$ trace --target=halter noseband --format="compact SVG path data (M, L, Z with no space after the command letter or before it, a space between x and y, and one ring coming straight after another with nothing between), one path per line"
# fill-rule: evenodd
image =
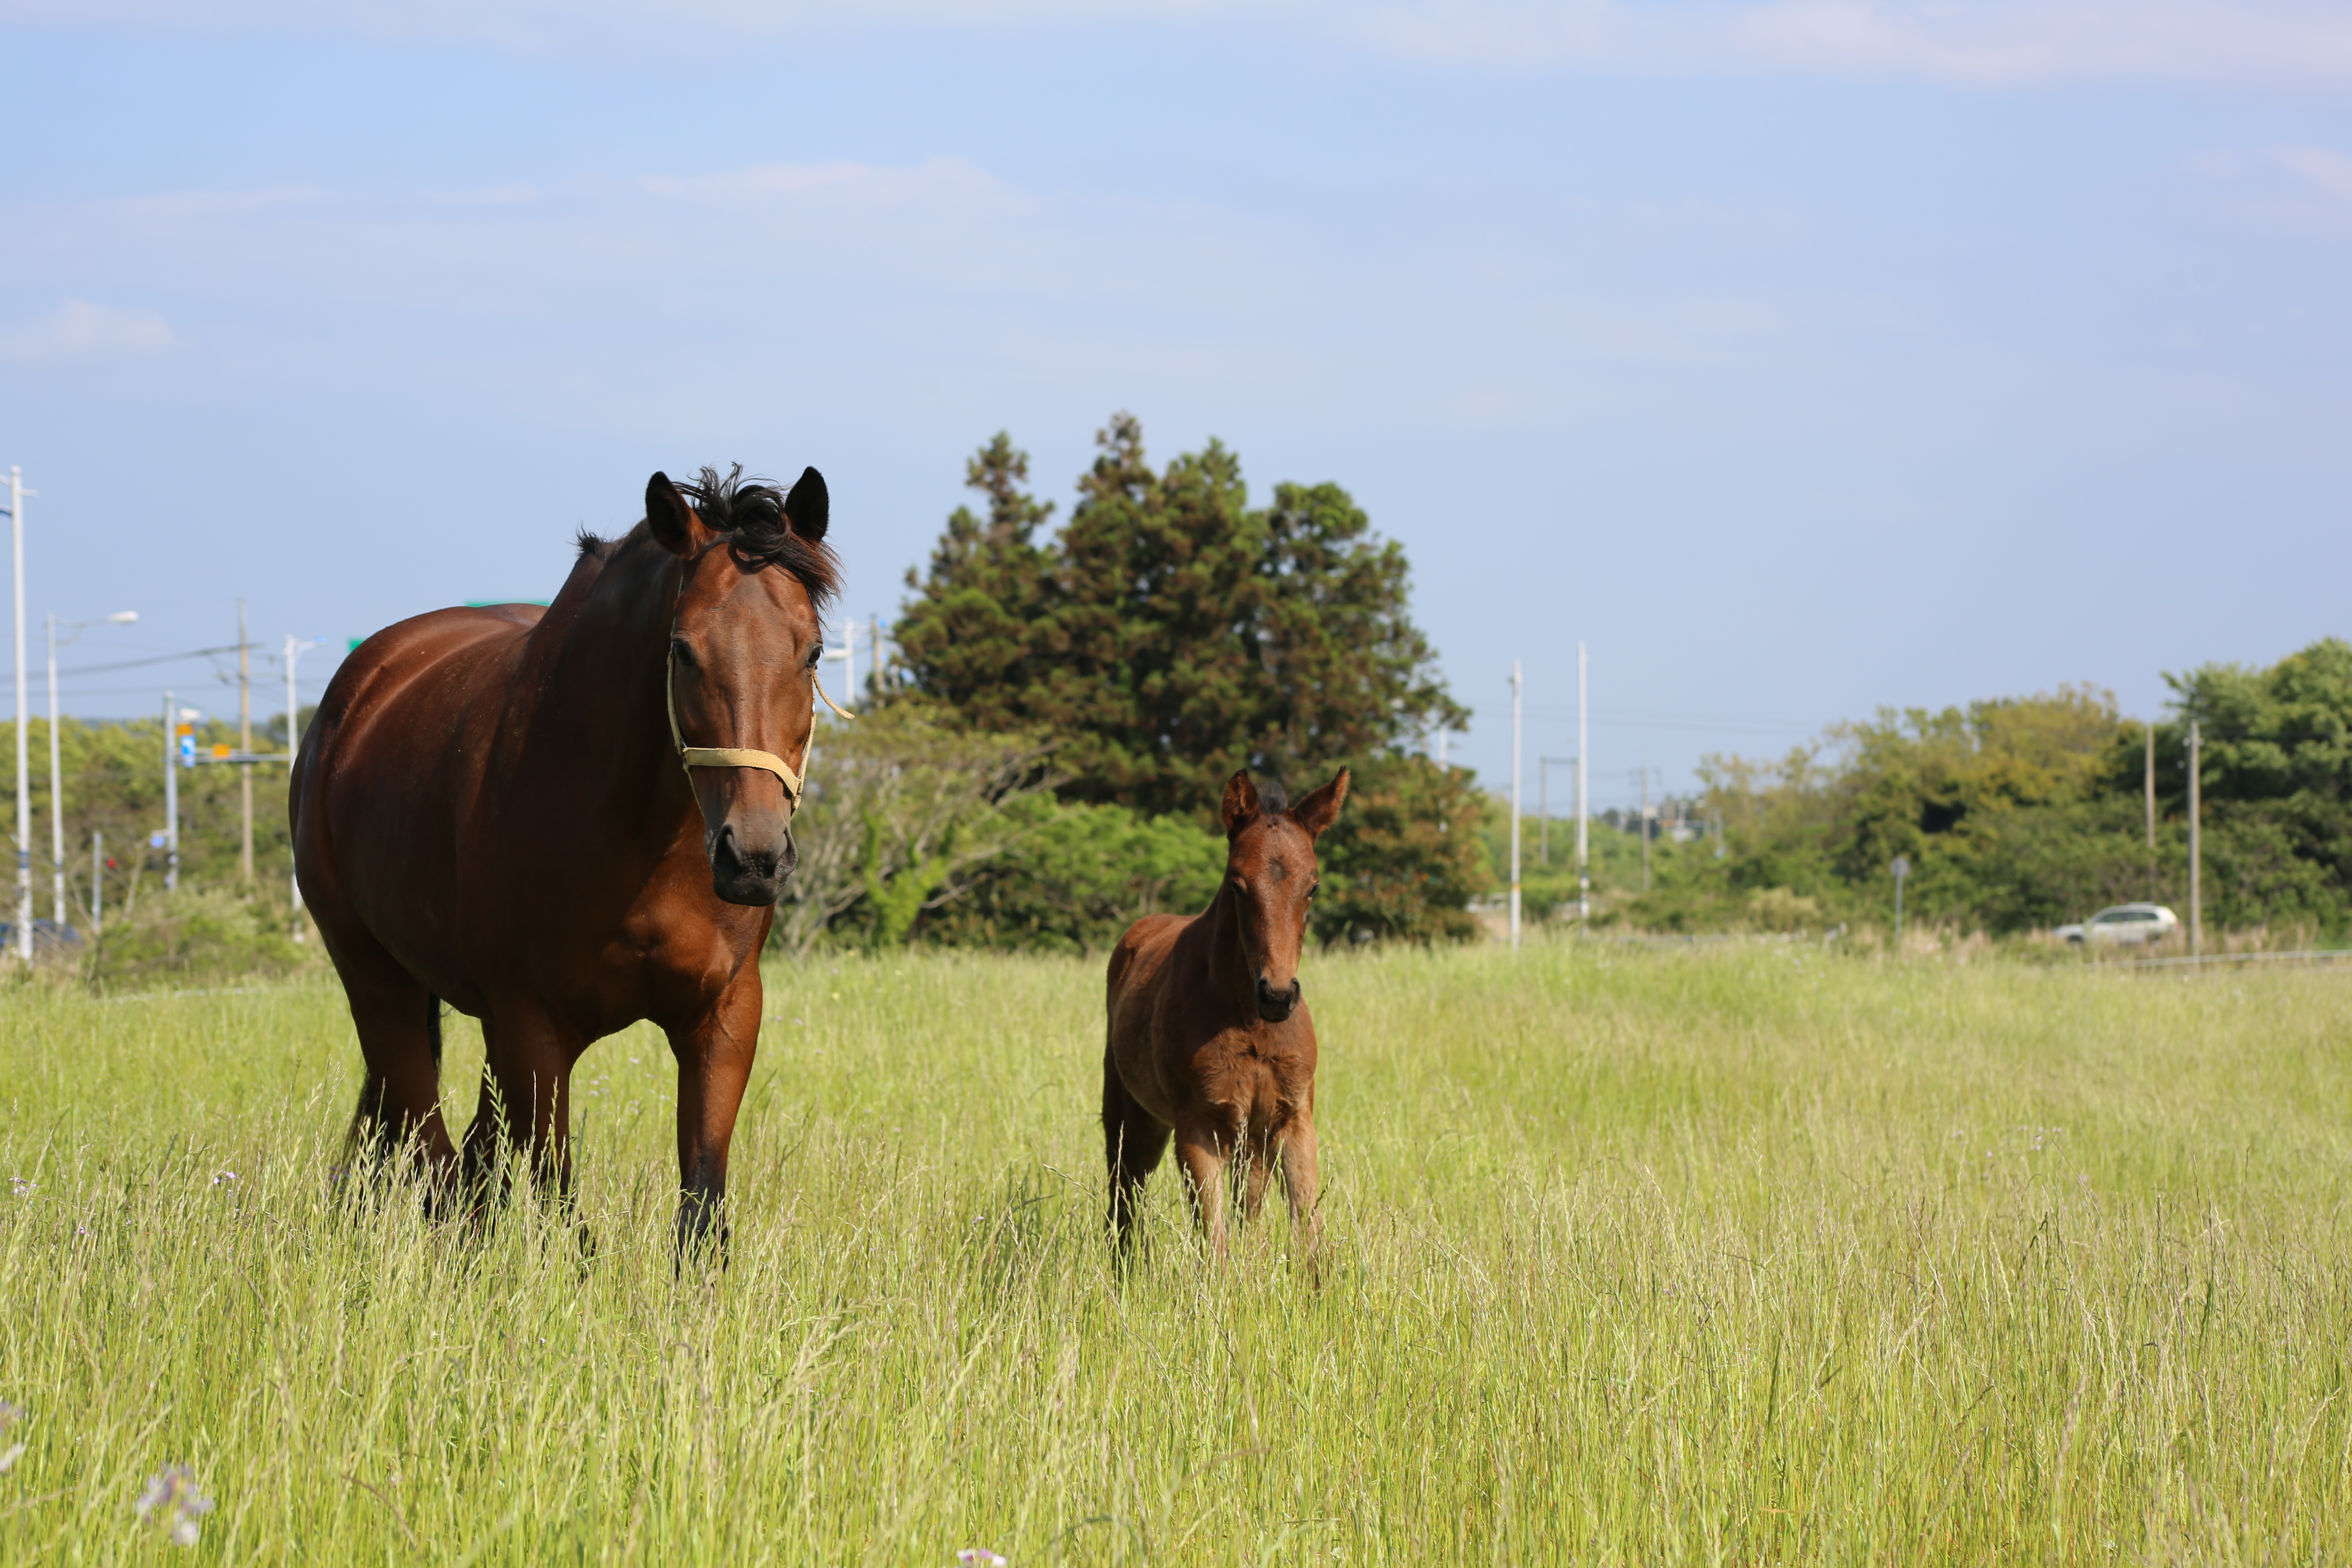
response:
M683 741L675 709L675 644L673 640L666 656L665 697L671 739L689 779L695 767L744 767L762 769L774 774L782 785L789 808L796 810L803 790L803 777L781 757L766 751L744 748L688 746ZM824 691L814 670L810 671L816 696L840 718L854 719L856 715L841 708ZM677 596L681 600L689 563L682 563ZM807 748L803 747L803 766L807 760Z

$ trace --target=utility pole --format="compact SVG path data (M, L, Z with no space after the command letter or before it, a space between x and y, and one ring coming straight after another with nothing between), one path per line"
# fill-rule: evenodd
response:
M882 637L877 613L871 613L869 626L869 649L871 656L871 667L869 677L870 696L878 701L884 692L881 684L884 664Z
M1575 762L1576 829L1576 864L1579 884L1578 904L1580 931L1590 918L1589 892L1587 759L1590 753L1587 728L1587 647L1580 639L1578 645L1578 752Z
M855 677L854 644L856 628L854 621L845 620L841 627L842 638L840 647L824 651L822 657L825 661L839 660L844 663L844 683L846 694L851 696L854 704L856 700Z
M1513 731L1512 742L1512 800L1509 929L1510 943L1516 950L1521 940L1521 803L1522 677L1520 661L1514 659L1511 677Z
M246 603L241 597L238 603L238 683L239 690L240 751L249 755L252 752L249 661L250 646L247 638ZM242 879L248 888L254 885L252 763L240 763L241 800L241 837L240 868Z
M2156 781L2156 742L2154 722L2146 725L2145 738L2144 791L2146 824L2146 840L2148 856L2148 897L2152 902L2157 897L2156 835L2157 822Z
M1640 831L1642 841L1642 882L1643 894L1647 893L1651 887L1650 847L1650 784L1651 771L1645 762L1639 772L1641 796Z
M166 822L164 832L166 854L165 887L167 891L176 889L179 863L179 824L177 795L179 719L174 692L166 690L163 703L163 756Z
M100 933L102 915L102 881L103 874L102 833L95 830L92 835L92 876L90 910L92 937L96 938Z
M2201 782L2200 778L2201 736L2199 721L2191 721L2189 736L2189 885L2190 955L2194 957L2201 952Z
M28 964L33 957L33 894L29 855L30 826L28 753L28 709L23 509L26 492L21 482L21 468L11 465L9 478L14 584L15 689L16 830L17 899L16 935L19 957Z

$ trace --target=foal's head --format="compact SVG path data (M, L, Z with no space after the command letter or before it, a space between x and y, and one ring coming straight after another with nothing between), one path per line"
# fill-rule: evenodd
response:
M1336 819L1349 790L1350 773L1346 769L1287 810L1278 791L1262 796L1245 770L1229 779L1223 799L1223 819L1230 840L1224 894L1235 913L1244 954L1254 978L1254 995L1258 1016L1270 1022L1286 1021L1301 998L1297 969L1306 933L1308 908L1320 880L1315 841Z
M646 490L646 526L654 540L681 561L678 592L669 632L670 693L679 733L688 746L767 751L803 773L814 723L815 671L824 648L819 611L838 585L838 563L824 542L830 506L824 479L811 467L785 495L773 487L704 469L698 483L677 487L662 473L653 475ZM705 842L717 897L740 906L773 904L797 861L790 824L798 803L777 775L761 768L695 766L688 771L706 827Z

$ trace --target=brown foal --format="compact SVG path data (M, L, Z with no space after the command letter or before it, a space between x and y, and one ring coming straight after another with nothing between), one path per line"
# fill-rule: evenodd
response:
M1344 770L1287 811L1277 794L1263 799L1245 771L1229 779L1222 804L1230 852L1223 886L1203 915L1148 917L1129 927L1109 959L1103 1106L1113 1244L1124 1251L1130 1238L1136 1194L1174 1139L1189 1199L1217 1258L1226 1253L1225 1184L1229 1164L1239 1158L1244 1218L1255 1217L1274 1163L1279 1159L1300 1253L1312 1265L1319 1230L1314 1097L1318 1042L1297 978L1309 906L1318 882L1316 840L1337 818L1350 782Z

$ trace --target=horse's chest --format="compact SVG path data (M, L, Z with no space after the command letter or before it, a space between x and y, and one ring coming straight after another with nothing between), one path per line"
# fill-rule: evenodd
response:
M1203 1096L1233 1127L1268 1130L1286 1124L1302 1103L1311 1071L1285 1053L1267 1051L1251 1041L1220 1041L1204 1051L1195 1064L1196 1077Z

